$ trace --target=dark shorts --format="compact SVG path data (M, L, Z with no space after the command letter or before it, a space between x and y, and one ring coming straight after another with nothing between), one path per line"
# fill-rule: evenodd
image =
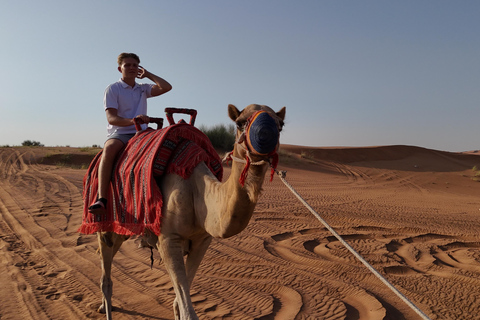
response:
M129 140L136 134L132 133L134 134L123 134L115 133L108 137L107 138L106 142L107 141L111 139L116 139L121 141L126 145Z

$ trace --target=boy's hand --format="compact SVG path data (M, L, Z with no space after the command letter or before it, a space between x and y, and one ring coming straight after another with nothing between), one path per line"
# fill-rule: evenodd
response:
M137 134L142 131L141 124L146 124L150 123L150 117L149 117L146 115L139 115L132 119L134 124L137 131Z
M141 79L145 78L148 72L146 69L140 66L139 65L138 70L137 78Z
M150 117L149 117L146 115L139 115L134 118L140 120L141 125L142 124L146 124L150 123Z
M148 71L144 68L142 66L138 66L138 70L137 77L138 78L140 79L147 78L157 84L152 87L151 96L154 97L170 91L172 88L171 84L162 78Z

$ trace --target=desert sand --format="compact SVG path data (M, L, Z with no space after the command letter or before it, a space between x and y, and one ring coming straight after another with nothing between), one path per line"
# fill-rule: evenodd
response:
M480 157L475 154L445 152L410 146L396 146L353 148L316 148L282 145L279 169L287 171L286 179L311 206L357 251L392 284L432 319L480 319L480 185L472 168L480 165ZM214 240L200 267L191 292L197 314L202 319L346 319L350 320L405 319L421 319L362 264L305 208L277 177L270 183L267 175L263 192L252 219L245 231L229 239ZM82 213L82 180L88 163L97 150L39 147L0 148L0 319L103 319L104 315L95 312L101 301L99 282L101 273L96 236L78 234ZM150 249L138 249L138 239L131 239L124 244L115 258L113 271L115 319L173 319L172 305L174 294L169 278L155 250L153 269L150 269ZM225 177L230 173L225 166Z

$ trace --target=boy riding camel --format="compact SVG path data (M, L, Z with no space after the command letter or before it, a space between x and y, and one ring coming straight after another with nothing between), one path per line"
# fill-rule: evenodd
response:
M133 53L121 53L118 57L118 71L122 73L122 78L118 81L108 86L105 91L104 98L104 107L108 123L107 128L108 133L106 142L105 142L98 170L98 197L95 203L88 208L89 212L96 214L101 214L105 212L107 205L107 200L114 161L118 153L135 134L136 130L134 122L134 118L139 119L142 124L142 129L146 129L146 123L150 123L150 119L147 115L147 98L155 97L163 94L171 90L172 86L164 79L148 71L139 65L140 61L139 57ZM140 79L147 78L156 84L150 84L136 83L136 78Z

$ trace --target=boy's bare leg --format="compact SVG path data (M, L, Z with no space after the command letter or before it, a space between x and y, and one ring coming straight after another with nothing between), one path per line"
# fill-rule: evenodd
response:
M98 175L98 199L93 205L89 207L89 212L96 213L103 213L105 209L106 205L106 200L108 196L109 189L113 166L115 160L118 153L124 146L123 141L116 139L111 139L106 141L104 147L101 158L99 166Z

